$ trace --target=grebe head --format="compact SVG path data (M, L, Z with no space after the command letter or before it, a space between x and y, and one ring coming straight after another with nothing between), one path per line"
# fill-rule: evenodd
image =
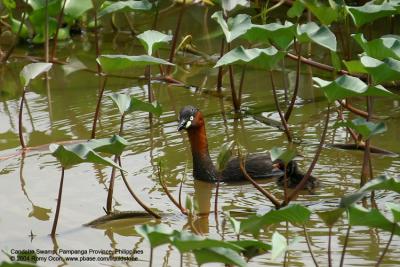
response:
M190 129L194 129L202 126L204 123L203 117L201 113L196 107L192 106L189 105L182 108L179 114L179 124L177 130L179 131L183 129L189 130Z

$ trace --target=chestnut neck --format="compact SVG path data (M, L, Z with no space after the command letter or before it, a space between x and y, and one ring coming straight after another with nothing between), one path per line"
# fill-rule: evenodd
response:
M216 182L218 178L218 174L209 154L207 137L204 123L203 123L197 127L189 128L188 131L189 139L191 144L191 148L193 160L193 175L195 179L200 180L212 182Z

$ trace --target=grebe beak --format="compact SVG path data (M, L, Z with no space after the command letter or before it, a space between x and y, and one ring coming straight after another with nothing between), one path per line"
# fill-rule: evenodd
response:
M177 126L177 131L181 131L181 130L186 128L186 125L188 121L184 119L182 119L179 123L178 128Z

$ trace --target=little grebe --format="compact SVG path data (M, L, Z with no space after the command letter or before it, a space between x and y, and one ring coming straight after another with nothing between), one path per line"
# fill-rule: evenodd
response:
M224 170L220 172L217 171L209 155L207 137L205 127L205 122L202 113L196 108L192 106L186 106L181 109L179 116L179 120L178 131L185 129L188 133L190 141L193 160L193 175L195 179L210 182L216 182L217 180L225 182L247 181L240 168L239 157L232 157L227 163ZM250 154L245 159L245 168L248 173L253 179L257 179L275 177L279 177L277 181L278 185L283 185L284 177L284 165L282 161L278 160L273 162L269 153L263 154ZM298 168L296 161L290 161L287 166L286 171L288 179L288 187L294 187L300 182L304 175ZM308 181L305 187L312 190L317 184L318 180L311 176Z

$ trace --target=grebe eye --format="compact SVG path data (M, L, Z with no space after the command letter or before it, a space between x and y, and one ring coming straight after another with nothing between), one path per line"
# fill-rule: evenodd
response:
M191 121L195 118L193 116L190 116L190 121Z

